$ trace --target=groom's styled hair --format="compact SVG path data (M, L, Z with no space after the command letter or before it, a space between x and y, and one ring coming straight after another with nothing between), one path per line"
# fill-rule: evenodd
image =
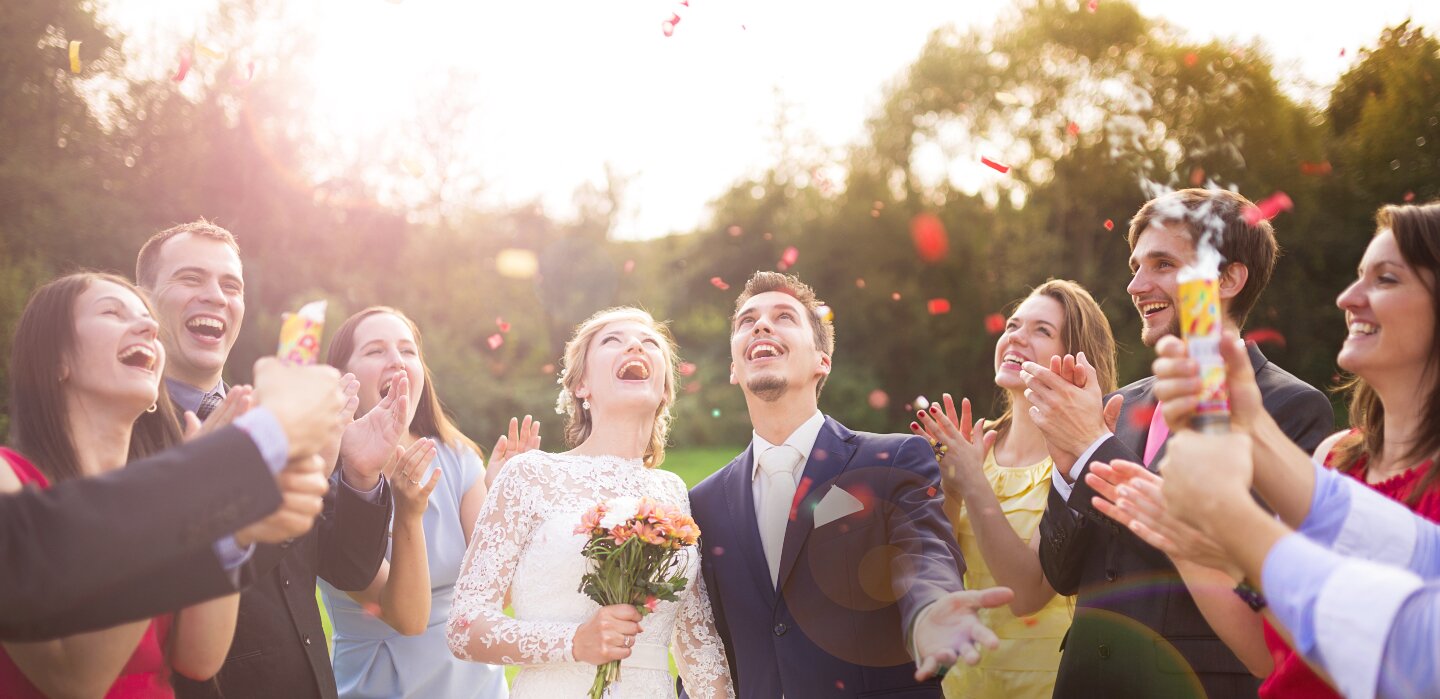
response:
M770 271L757 271L747 282L744 289L737 299L730 320L733 331L739 310L752 297L762 293L781 292L791 296L803 305L814 335L815 346L828 357L833 359L835 342L833 325L828 322L820 309L824 307L824 303L817 298L813 289L793 275ZM822 374L817 384L816 391L818 397L828 377Z

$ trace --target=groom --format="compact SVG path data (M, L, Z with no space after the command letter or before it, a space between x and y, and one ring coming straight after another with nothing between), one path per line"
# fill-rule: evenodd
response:
M975 609L1008 603L1009 590L962 591L962 558L941 507L940 474L931 448L921 437L853 432L818 410L818 395L831 369L835 332L822 318L814 291L794 276L759 271L749 281L737 301L731 334L732 382L742 386L754 430L751 447L691 491L692 512L703 533L702 573L741 699L851 697L881 692L908 697L942 697L935 671L959 658L976 663L980 646L994 647L995 637L976 620Z

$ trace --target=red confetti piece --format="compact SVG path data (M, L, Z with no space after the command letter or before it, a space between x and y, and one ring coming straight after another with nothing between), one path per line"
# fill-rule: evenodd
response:
M916 250L921 259L928 263L934 263L944 259L948 252L948 237L943 224L938 217L930 213L921 213L913 217L910 224L912 240Z
M841 680L836 680L835 684L837 689L843 691L845 687L845 683Z
M1270 328L1258 328L1243 334L1244 341L1253 342L1257 344L1271 344L1283 349L1286 345L1286 341L1283 335L1277 330Z
M876 454L877 458L881 460L888 460L891 454L887 451L883 451Z
M628 274L632 273L635 267L635 261L633 259L625 261L623 268L623 273L628 275Z
M487 343L491 350L496 350L503 344L504 340L503 335L496 333L487 338Z
M676 26L680 21L680 15L672 13L672 17L662 23L662 31L665 37L672 37Z
M1005 317L999 313L993 313L985 316L985 324L987 332L992 335L997 335L1004 331L1005 325Z
M777 266L779 270L783 271L794 265L798 259L799 252L796 247L790 246L785 249Z
M1287 211L1293 209L1293 203L1289 196L1282 192L1277 192L1244 211L1244 216L1248 225L1255 226L1261 221L1270 220L1283 211Z
M938 491L934 486L927 488L927 497L934 498L938 492Z
M1195 52L1190 52L1185 55L1184 59L1184 63L1187 67L1191 67L1195 66L1198 61L1198 56Z
M1205 181L1205 170L1201 167L1197 166L1192 169L1190 175L1190 183L1192 187L1198 187Z
M1032 627L1037 625L1038 621L1035 617L1031 616L1021 617L1021 620L1024 625L1028 627Z
M1002 174L1008 173L1010 167L999 163L990 159L987 157L981 156L981 163L997 171Z
M1333 167L1329 161L1322 161L1318 163L1302 162L1300 166L1300 171L1303 175L1312 176L1325 176L1331 174Z
M1098 7L1098 0L1090 0L1087 6L1088 11L1093 14L1097 11Z
M504 321L503 317L497 317L496 322L497 326L501 333L508 333L511 327L511 326L508 322Z
M1103 224L1105 229L1108 231L1114 231L1114 223L1112 219L1106 219Z
M682 362L677 367L681 376L689 377L695 374L697 370L696 365L690 362Z
M868 395L868 403L871 408L878 410L882 410L887 407L890 399L887 393L880 389L875 389Z
M701 387L701 384L697 382L692 382L685 385L684 391L688 394L694 394L698 393Z
M541 367L542 374L547 374L547 375L555 373L555 366L552 364L546 364Z
M711 285L721 290L727 290L731 287L720 277L716 276L710 279Z
M1339 52L1339 57L1345 57L1346 53L1346 48L1342 47Z
M731 237L738 237L743 234L743 230L740 226L736 225L732 225L728 227L727 232Z
M798 505L802 502L812 483L811 477L802 477L792 502L789 514L789 520L793 521L797 518Z
M1132 411L1128 415L1128 421L1133 428L1141 430L1148 430L1157 406L1157 404L1153 403L1148 405L1142 406Z
M892 301L898 301L902 298L901 294L897 291L898 292L892 292Z
M1067 132L1072 136L1078 136L1080 132L1080 128L1078 124L1074 122L1070 122L1067 127Z
M176 73L172 78L173 81L178 83L184 80L193 62L193 46L187 45L181 48L179 55L179 67Z
M855 283L857 288L861 288L862 289L866 287L866 281L862 278L857 278Z
M1402 200L1407 203L1414 201L1415 195L1413 191L1407 191Z
M947 298L932 298L927 303L927 310L932 315L936 315L949 313L951 309L951 305Z

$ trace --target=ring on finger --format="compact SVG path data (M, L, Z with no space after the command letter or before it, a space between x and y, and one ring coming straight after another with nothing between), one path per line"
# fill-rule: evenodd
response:
M627 649L633 647L634 637L626 635L624 639L623 647Z

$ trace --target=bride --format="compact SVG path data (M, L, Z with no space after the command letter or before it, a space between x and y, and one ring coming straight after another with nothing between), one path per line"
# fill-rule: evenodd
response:
M675 697L667 656L671 649L688 694L697 699L735 697L725 653L699 572L699 549L684 551L682 574L690 581L676 602L662 602L644 620L632 605L599 606L577 589L588 562L580 555L586 536L573 533L583 513L600 501L646 497L690 511L687 489L679 476L660 468L676 393L675 346L666 328L641 309L617 308L600 312L581 324L566 346L557 411L567 415L566 438L573 449L561 455L530 451L513 457L496 479L479 516L456 588L447 634L452 652L461 659L522 666L510 692L513 699L553 699L585 696L594 682L597 665L621 659L621 679L606 692L613 699ZM507 590L514 615L506 616Z

